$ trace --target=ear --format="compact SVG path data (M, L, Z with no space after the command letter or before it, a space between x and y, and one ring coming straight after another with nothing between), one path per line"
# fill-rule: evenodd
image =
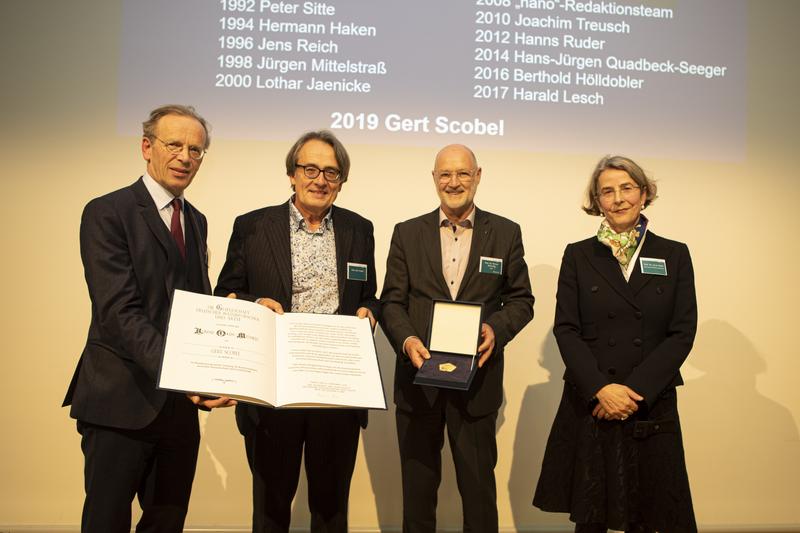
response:
M475 175L475 180L476 184L479 183L482 175L482 169L483 168L479 167L478 168Z
M153 147L152 143L148 137L142 137L142 141L141 146L143 158L149 163L151 159Z

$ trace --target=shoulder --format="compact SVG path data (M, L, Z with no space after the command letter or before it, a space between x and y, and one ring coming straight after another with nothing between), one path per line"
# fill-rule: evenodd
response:
M485 220L493 226L503 231L515 232L520 231L520 225L512 220L503 216L490 212L478 209L476 213L476 225L482 217Z
M592 236L585 239L568 244L566 248L574 250L575 249L589 249L593 248L598 241L596 236Z
M88 202L84 208L83 215L84 218L96 216L101 216L105 214L118 214L134 206L137 202L135 189L136 183L116 190L93 199Z
M334 206L333 216L334 226L338 223L344 223L359 230L373 232L373 223L368 219L353 211L336 206Z
M236 217L234 225L247 227L252 226L267 220L273 220L283 218L288 226L288 219L289 215L288 204L279 204L279 205L263 207L243 214Z
M433 211L395 224L395 229L400 232L413 231L416 229L422 228L432 224L434 227L438 227L438 208Z
M648 231L645 239L640 257L653 257L666 259L669 262L676 262L679 264L691 263L691 259L688 247L685 243L678 241L665 238Z
M648 231L645 238L645 242L651 245L656 245L660 247L674 249L688 252L688 247L685 243L660 236L652 232Z
M598 247L605 247L598 241L596 236L592 236L585 239L567 244L564 250L563 257L564 260L574 261L576 257L581 257L587 259L592 256L597 255L598 251ZM600 252L604 254L604 250Z

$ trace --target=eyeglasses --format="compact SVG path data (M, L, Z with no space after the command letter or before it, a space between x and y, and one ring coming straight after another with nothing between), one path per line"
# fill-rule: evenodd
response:
M182 153L184 149L184 145L182 143L175 141L167 142L157 137L153 137L163 144L164 147L170 154L177 155ZM188 148L188 154L191 159L199 161L202 160L206 152L206 150L199 147L190 145Z
M296 164L296 167L302 168L305 176L310 179L315 179L322 173L326 181L333 183L340 181L341 177L341 173L339 169L329 167L322 169L314 165L308 165Z
M437 174L438 180L443 183L448 182L455 176L458 180L458 181L463 183L468 182L472 180L474 176L474 171L461 170L457 171L442 171Z
M600 189L596 196L597 197L604 201L610 201L616 197L617 191L624 199L629 199L637 195L641 188L642 187L630 184L624 184L619 189L609 188Z

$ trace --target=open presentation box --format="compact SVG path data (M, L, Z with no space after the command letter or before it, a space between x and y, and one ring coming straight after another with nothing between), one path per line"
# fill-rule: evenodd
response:
M428 339L429 343L428 348L431 358L425 361L418 371L414 380L415 384L462 390L469 390L477 368L476 356L480 338L482 307L481 303L441 300L433 300Z

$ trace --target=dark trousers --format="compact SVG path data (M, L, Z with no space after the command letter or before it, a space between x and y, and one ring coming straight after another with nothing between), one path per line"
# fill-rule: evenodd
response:
M608 530L605 524L595 523L577 523L574 528L575 533L607 533ZM632 524L626 529L626 533L655 533L655 530L643 524L637 523L639 524Z
M253 533L288 532L290 523L292 501L297 490L301 461L304 456L308 491L308 503L311 517L310 532L347 532L347 517L350 485L357 453L360 428L357 414L353 411L320 409L296 410L261 409L259 413L259 425L253 432L245 436L245 444L253 478Z
M198 453L199 431L196 408L184 395L170 394L162 410L153 422L143 429L131 430L112 428L78 421L77 428L82 437L81 444L85 459L84 469L86 498L84 502L81 533L129 533L131 525L131 506L134 496L138 497L143 513L136 527L136 533L181 533L186 516Z
M458 487L462 500L463 532L493 533L498 531L498 519L496 503L496 487L494 473L497 459L496 436L496 412L480 417L472 417L454 404L450 394L441 394L433 410L420 412L396 411L396 417L401 464L403 499L403 533L434 533L436 529L437 494L441 479L441 452L444 442L444 432L446 428L454 463Z

